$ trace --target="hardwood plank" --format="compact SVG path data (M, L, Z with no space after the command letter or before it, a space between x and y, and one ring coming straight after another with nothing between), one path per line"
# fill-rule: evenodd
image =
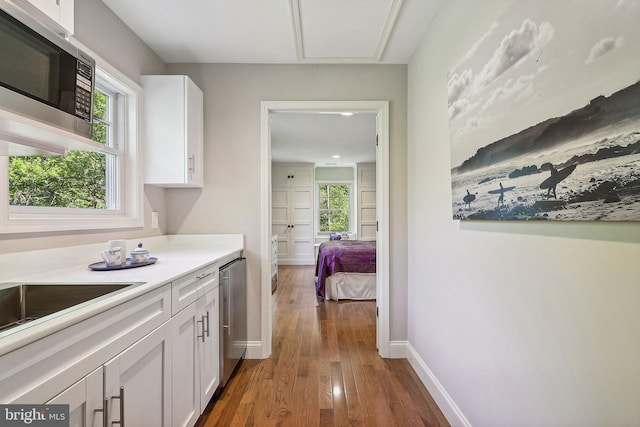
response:
M272 357L264 360L245 360L218 399L210 404L198 421L195 427L232 426L348 426L421 426L440 427L449 425L439 409L407 361L403 359L381 359L377 353L375 343L375 301L340 301L318 302L315 296L314 266L280 266L278 287L273 296L273 332Z

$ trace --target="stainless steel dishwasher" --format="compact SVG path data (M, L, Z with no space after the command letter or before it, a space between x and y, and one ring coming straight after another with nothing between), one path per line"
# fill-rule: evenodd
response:
M224 388L239 362L244 358L247 346L247 322L246 259L241 257L234 260L220 267L220 284L219 288L221 305L220 314L220 389Z

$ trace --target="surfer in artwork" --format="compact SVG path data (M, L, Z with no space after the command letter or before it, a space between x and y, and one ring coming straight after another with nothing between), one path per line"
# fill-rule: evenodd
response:
M504 206L504 193L512 190L516 187L514 186L504 187L502 183L500 181L499 185L500 187L499 189L491 190L487 193L492 194L499 194L498 202L498 206L501 206L500 205Z
M540 189L548 189L547 196L547 200L550 196L552 191L554 199L557 199L556 188L558 183L565 179L567 177L576 169L576 165L571 165L559 170L557 170L552 164L547 164L551 175L540 184Z
M463 198L464 204L469 206L468 207L469 211L471 208L470 206L472 201L473 201L476 199L476 195L475 194L471 194L467 188L467 193Z

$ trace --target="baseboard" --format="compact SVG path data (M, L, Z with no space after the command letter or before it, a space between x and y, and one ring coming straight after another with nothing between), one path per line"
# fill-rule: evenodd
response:
M407 358L407 351L408 341L389 341L389 359L402 359Z
M316 260L315 260L311 258L307 259L300 259L296 260L282 259L278 259L278 265L297 266L307 266L311 265L312 266L316 264Z
M260 341L248 341L247 344L247 348L245 356L246 359L262 359L264 358L262 354L262 342Z
M407 359L447 419L452 427L472 427L471 423L469 422L439 381L433 373L409 343L406 343L406 349Z

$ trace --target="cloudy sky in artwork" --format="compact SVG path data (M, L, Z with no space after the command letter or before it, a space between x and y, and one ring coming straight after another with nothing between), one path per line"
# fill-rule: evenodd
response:
M477 149L550 118L564 115L589 103L591 99L601 95L607 96L640 80L640 0L516 0L500 19L484 33L450 72L448 78L448 101L451 130L451 159L453 168L475 154Z

